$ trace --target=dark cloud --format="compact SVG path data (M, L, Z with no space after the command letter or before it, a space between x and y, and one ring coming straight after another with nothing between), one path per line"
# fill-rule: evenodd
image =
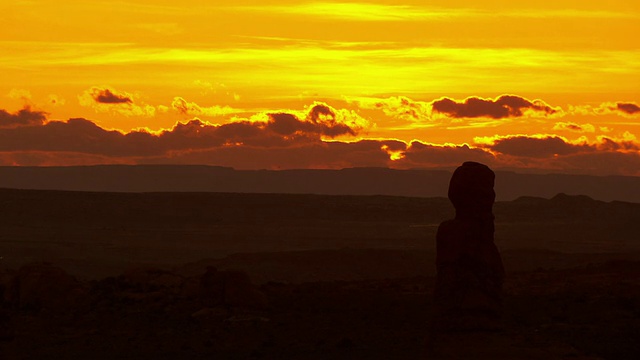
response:
M573 143L559 137L553 136L539 137L519 135L515 136L496 137L490 144L481 146L496 153L495 157L497 166L518 170L526 169L530 170L599 175L623 175L640 176L640 146L632 140L614 139L600 136L595 143Z
M336 123L336 115L333 109L327 105L318 103L311 108L309 112L309 118L312 123Z
M314 128L314 124L302 122L298 119L295 115L286 113L277 113L275 114L270 114L269 117L268 127L276 133L287 136L295 134L296 132L307 131Z
M574 123L570 123L565 125L567 126L563 127L569 130L580 132L584 130L583 129L580 125Z
M472 161L481 162L489 165L494 163L495 160L492 154L480 148L472 148L467 145L451 146L442 146L413 141L405 151L403 159L397 161L397 165L406 168L433 167L439 167L443 166L448 167L456 166L465 161Z
M238 146L236 145L263 147L288 147L300 142L306 142L321 141L312 136L286 137L267 128L266 124L262 122L254 122L242 121L219 125L213 125L207 124L199 120L193 120L186 123L179 123L170 130L164 131L158 135L157 143L163 150L204 149L225 146Z
M345 124L337 121L333 109L314 106L309 112L315 116L313 121L300 119L294 115L285 113L271 114L266 122L238 121L221 125L213 125L197 119L184 123L178 123L171 129L154 134L143 131L133 131L125 134L118 131L108 131L85 119L71 119L67 122L52 121L40 126L6 128L0 131L0 151L52 151L75 152L109 156L161 156L169 152L232 146L273 147L287 148L304 144L320 144L322 136L333 137L340 135L354 135L358 132ZM1 113L0 114L13 124L19 119L37 116L25 111L14 115Z
M599 142L596 146L598 150L611 151L617 151L621 150L626 152L627 151L640 151L640 146L636 143L632 141L624 140L618 140L603 136L599 138Z
M65 151L107 155L126 156L135 151L149 153L149 149L144 149L150 144L144 143L134 144L126 140L126 136L120 132L104 130L92 122L84 119L71 119L67 122L51 121L41 126L17 127L0 131L0 151Z
M335 169L357 167L388 167L390 162L387 153L381 149L381 143L376 141L361 141L352 143L336 142L319 142L300 143L287 147L226 146L208 149L174 152L169 161L165 158L145 159L145 161L155 163L194 164L212 164L233 167L237 169L292 169L315 168L328 168Z
M253 122L243 121L220 125L212 125L196 119L185 123L179 123L171 129L156 134L140 131L125 133L105 130L87 119L71 119L67 122L51 121L43 125L0 130L0 159L4 164L31 165L46 165L124 163L168 163L221 165L249 169L269 168L273 169L310 168L387 167L412 167L426 158L424 148L420 156L419 145L414 144L410 157L413 162L405 163L390 160L391 154L401 154L407 150L405 142L394 140L363 140L355 142L322 141L321 137L336 134L348 134L357 132L344 124L337 122L326 107L313 107L308 113L317 115L314 123L309 115L307 120L302 120L289 113L272 114L267 122ZM446 158L445 151L438 155L438 149L434 146L430 165L436 164L436 158ZM455 162L466 157L461 153Z
M576 108L578 114L590 113L592 112L596 114L601 115L613 113L619 115L627 117L632 117L640 115L640 106L633 102L623 102L619 101L617 102L610 102L602 103L598 108L593 108L589 106L577 107Z
M287 136L306 134L317 134L327 136L332 138L343 135L356 135L359 129L352 127L345 123L338 121L335 110L328 106L323 104L315 104L308 112L307 120L301 120L293 114L285 113L281 113L269 114L269 120L267 128L279 134Z
M148 163L199 164L228 166L243 169L341 168L354 167L388 167L401 169L416 168L454 167L465 161L478 161L497 168L532 169L579 172L597 174L640 174L640 148L632 134L625 134L622 139L599 137L595 143L574 143L557 136L534 136L518 135L481 139L476 146L460 145L443 146L414 141L409 144L396 140L323 141L324 136L357 134L358 127L343 122L345 114L323 105L311 107L303 118L289 113L272 114L264 121L238 121L221 125L214 125L197 119L177 124L172 128L158 133L135 131L127 133L106 130L86 119L71 119L67 121L44 121L44 115L24 115L32 112L26 108L24 113L9 114L0 110L0 119L11 118L11 124L16 124L14 117L35 117L29 126L7 126L0 128L0 165L81 165L119 163L135 164Z
M625 103L619 102L616 104L617 110L618 110L627 114L632 115L639 113L640 113L640 106L634 103Z
M582 125L571 122L559 122L554 125L553 130L565 130L575 132L595 132L595 128L593 125L589 124L582 124Z
M0 109L0 128L9 127L23 126L36 125L42 125L46 121L48 113L41 111L33 111L28 105L22 109L12 114L6 111L7 110Z
M542 158L551 157L559 155L565 155L585 151L591 151L594 149L586 145L577 145L566 142L564 139L554 136L539 137L521 136L509 136L496 139L491 145L485 146L492 151L507 155L522 157Z
M173 150L159 156L138 156L128 157L110 156L72 152L17 151L11 152L0 152L0 165L42 166L109 164L113 163L130 164L202 164L232 167L238 169L284 169L327 168L336 169L358 167L388 167L390 161L388 155L381 148L380 143L375 141L365 142L352 143L330 142L301 143L290 147L264 147L240 145L228 145L204 149L195 149Z
M132 104L133 102L131 96L125 93L118 93L107 88L103 89L95 87L90 90L90 95L96 102L104 104Z
M546 116L555 114L560 111L551 107L542 101L538 100L531 101L521 97L512 95L503 95L494 100L475 97L469 97L462 102L458 102L449 98L443 98L432 102L431 105L434 112L442 113L454 118L468 118L487 117L496 119L516 117L522 117L528 113L532 113L539 116Z
M345 124L333 124L329 125L325 124L322 124L321 129L322 134L332 138L343 135L349 135L354 136L358 133L356 131Z

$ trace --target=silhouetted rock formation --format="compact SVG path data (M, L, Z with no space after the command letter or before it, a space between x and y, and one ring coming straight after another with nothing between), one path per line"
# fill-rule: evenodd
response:
M473 162L466 162L452 174L448 195L456 210L456 218L440 223L437 234L437 275L435 293L434 331L459 330L478 330L494 328L498 326L501 310L501 291L504 275L503 263L497 248L494 243L494 217L492 209L496 194L493 189L495 174L485 165Z

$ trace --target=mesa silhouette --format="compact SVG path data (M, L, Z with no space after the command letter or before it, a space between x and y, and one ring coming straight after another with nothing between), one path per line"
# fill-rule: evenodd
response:
M235 170L231 168L193 165L101 165L95 166L45 167L0 167L0 188L90 191L121 192L231 192L254 193L281 193L343 195L380 195L422 197L445 197L452 169L432 170L396 170L384 168L350 168L339 170ZM527 174L496 169L496 192L498 201L508 201L523 196L532 196L549 198L559 193L574 195L585 195L598 200L640 202L640 177L572 175L566 174Z

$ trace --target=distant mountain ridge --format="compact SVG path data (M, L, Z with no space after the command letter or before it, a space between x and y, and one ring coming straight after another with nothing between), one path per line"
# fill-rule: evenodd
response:
M49 167L0 167L0 188L114 192L218 192L316 194L335 195L381 195L423 197L446 197L451 172L446 170L398 170L383 168L352 168L337 170L303 169L295 170L236 170L224 167L189 165L99 165L95 166ZM510 201L522 196L550 198L559 193L574 195L585 195L597 200L614 201L640 202L640 177L620 176L602 176L555 174L524 174L496 170L496 192L498 201Z

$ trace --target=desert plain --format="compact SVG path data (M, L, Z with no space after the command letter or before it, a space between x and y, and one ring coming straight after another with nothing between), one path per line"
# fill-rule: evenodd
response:
M120 358L143 359L209 358L232 359L427 359L435 268L435 233L439 223L454 216L454 209L445 197L427 197L171 192L130 193L3 189L0 193L0 267L3 293L1 354L8 359L109 359ZM635 359L640 353L637 337L640 322L640 204L621 201L602 202L585 196L558 194L550 198L524 197L495 203L496 238L506 269L503 329L492 334L461 334L445 343L442 358L585 359Z

